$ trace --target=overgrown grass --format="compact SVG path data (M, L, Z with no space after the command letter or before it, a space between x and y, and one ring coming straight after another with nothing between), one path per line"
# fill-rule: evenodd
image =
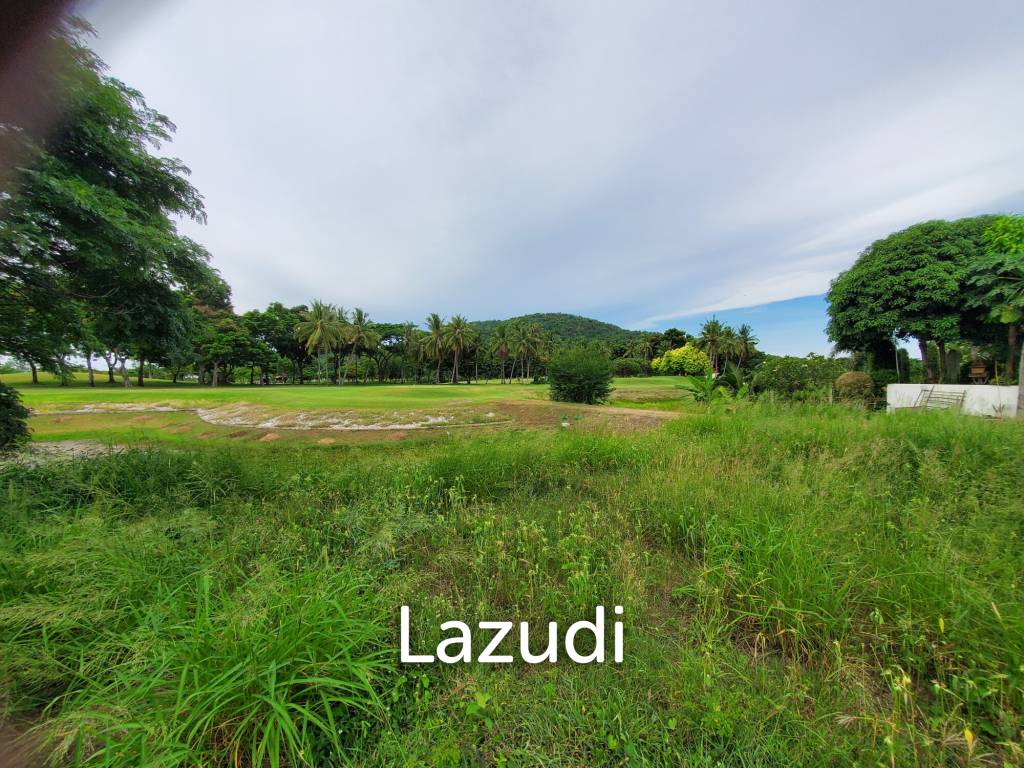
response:
M329 451L273 444L180 448L0 470L0 631L5 702L11 717L34 719L53 753L75 763L189 765L283 764L294 765L924 765L1020 762L1024 701L1024 504L1024 430L1022 426L932 413L872 414L841 408L775 406L688 415L653 432L626 436L565 431L478 435L425 444L348 446ZM622 665L400 666L396 654L398 605L413 608L413 645L431 649L445 620L502 619L566 623L591 615L596 604L626 606L626 654Z

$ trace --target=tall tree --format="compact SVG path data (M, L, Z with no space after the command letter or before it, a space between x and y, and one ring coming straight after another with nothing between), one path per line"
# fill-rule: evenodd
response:
M426 335L423 340L423 347L431 360L436 360L437 367L435 383L440 383L440 369L447 347L447 343L445 335L445 324L443 318L436 313L431 313L427 319L427 328Z
M321 355L334 349L345 339L346 327L346 310L329 303L313 299L309 309L301 314L302 319L294 328L294 337L304 343L307 354L316 352L317 368L317 383L322 381Z
M508 325L503 322L496 327L491 342L491 349L499 361L500 367L500 375L501 383L505 383L505 365L510 353L510 337Z
M378 343L378 337L372 329L369 317L361 308L354 308L350 321L346 328L346 338L350 351L350 362L356 358L357 349L370 350ZM348 369L347 365L342 376L341 383L344 384L347 376Z
M859 351L890 339L912 337L917 339L926 378L934 382L943 371L936 368L928 353L929 341L938 344L940 367L945 355L945 344L959 339L965 304L963 298L971 266L984 252L983 233L995 220L991 215L953 221L931 221L915 225L873 243L863 252L853 266L834 280L828 293L829 335L841 350Z
M458 383L460 357L472 341L473 332L469 327L466 318L460 315L454 315L445 329L445 345L453 354L453 365L451 381L452 385Z
M176 232L176 217L205 221L201 198L187 180L188 169L177 160L151 154L175 130L171 121L148 106L140 93L104 73L104 65L81 41L91 30L82 22L68 21L53 32L49 62L58 123L43 136L10 124L0 133L1 153L20 158L18 169L0 182L0 352L18 354L25 337L45 338L48 343L38 349L53 359L83 340L78 338L76 320L86 309L98 318L129 307L148 314L147 301L159 301L154 313L165 327L181 324L169 316L185 307L169 295L201 274L209 257L202 247ZM160 328L137 316L107 323L107 331L116 334L117 354L123 357L131 352L146 354L148 344L159 337ZM31 321L37 330L24 328Z
M713 371L717 374L719 370L719 359L723 342L727 339L726 326L713 317L703 323L696 343L698 347L707 353L711 361Z
M1011 372L1014 352L1016 348L1021 324L1024 320L1024 216L1005 216L996 220L984 234L985 253L974 263L969 282L981 295L972 303L988 305L991 318L1008 325L1010 353L1007 370ZM1024 419L1024 347L1018 353L1018 393L1017 416Z

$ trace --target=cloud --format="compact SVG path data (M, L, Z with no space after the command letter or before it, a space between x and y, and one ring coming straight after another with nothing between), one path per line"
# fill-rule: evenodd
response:
M311 2L291 5L185 0L126 15L124 3L99 3L86 10L101 35L95 45L117 76L138 88L180 127L170 151L185 159L207 201L209 225L182 228L209 247L243 310L277 299L294 304L316 297L365 307L382 320L419 319L431 310L483 318L543 310L575 311L646 328L675 318L821 293L871 240L921 219L1024 204L1024 102L1016 97L1024 71L1024 21L1016 2L819 4L681 3L526 2L507 5L454 0L426 3Z

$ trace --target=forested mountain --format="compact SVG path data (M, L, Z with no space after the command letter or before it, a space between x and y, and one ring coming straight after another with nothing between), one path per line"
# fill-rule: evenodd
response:
M501 322L509 323L514 322L526 325L537 323L546 332L554 334L563 340L602 340L614 345L627 343L652 335L648 332L627 330L612 324L577 315L562 313L535 313L502 320L471 321L470 326L484 337L490 337Z

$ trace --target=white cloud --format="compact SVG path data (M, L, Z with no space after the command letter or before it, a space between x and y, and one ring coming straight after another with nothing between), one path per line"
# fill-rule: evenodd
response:
M539 310L580 311L629 324L657 324L682 316L820 293L870 240L920 219L964 214L1024 201L1024 103L1016 96L1024 71L1024 18L1015 2L862 4L637 3L315 2L288 5L186 0L137 11L138 4L99 3L87 10L101 34L95 46L117 74L180 126L172 151L185 159L208 203L209 225L184 227L211 250L242 308L318 297L367 308L378 318L418 318L433 310L482 318Z

